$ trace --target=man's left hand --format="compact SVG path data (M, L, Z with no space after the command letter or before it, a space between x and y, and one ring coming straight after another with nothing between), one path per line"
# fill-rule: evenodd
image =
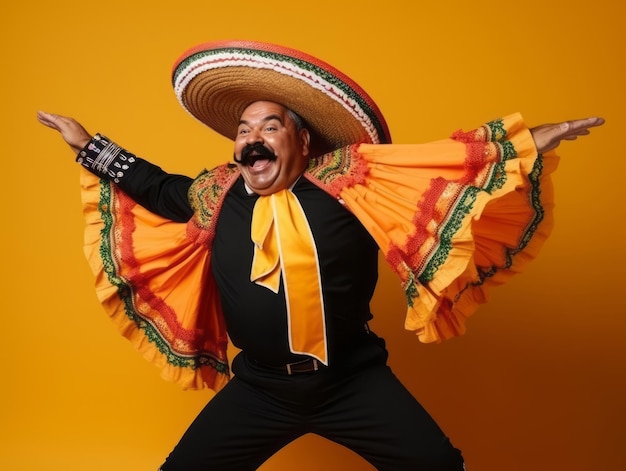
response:
M589 118L567 121L555 124L545 124L530 129L536 147L539 154L545 153L558 147L562 140L574 140L579 136L590 134L590 128L599 126L604 123L604 119L599 117L589 117Z

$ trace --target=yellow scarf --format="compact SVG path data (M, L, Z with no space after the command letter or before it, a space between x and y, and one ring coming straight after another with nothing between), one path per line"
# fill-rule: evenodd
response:
M296 196L289 190L285 189L271 195L259 197L254 207L251 231L251 237L254 244L254 254L251 272L251 281L267 288L277 294L282 273L286 301L290 350L296 354L307 354L327 365L327 347L325 321L319 262L311 230L303 210Z

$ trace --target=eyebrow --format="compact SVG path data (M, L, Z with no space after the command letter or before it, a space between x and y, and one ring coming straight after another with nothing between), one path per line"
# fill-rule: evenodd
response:
M282 119L279 115L275 114L272 114L265 117L260 122L265 123L274 119L278 121L282 124L284 124ZM238 125L244 124L248 126L250 125L249 121L245 120L240 120Z

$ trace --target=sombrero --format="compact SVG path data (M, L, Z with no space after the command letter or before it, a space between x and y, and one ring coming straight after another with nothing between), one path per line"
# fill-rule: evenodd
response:
M175 93L181 105L197 119L225 137L234 140L242 112L247 106L256 101L273 101L291 109L303 118L312 135L312 155L319 155L353 143L390 143L391 139L385 119L375 103L361 87L343 73L323 61L298 50L263 42L234 40L204 43L187 50L174 64L172 78Z

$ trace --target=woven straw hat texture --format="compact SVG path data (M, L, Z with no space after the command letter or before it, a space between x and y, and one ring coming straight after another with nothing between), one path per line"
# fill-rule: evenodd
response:
M312 135L312 152L314 156L354 143L387 143L391 141L387 125L382 114L374 102L361 87L344 74L328 64L303 52L273 44L250 41L220 41L200 45L186 51L175 63L173 69L173 85L180 104L196 118L220 134L234 140L241 115L247 106L256 101L270 101L278 103L298 113L305 121Z

